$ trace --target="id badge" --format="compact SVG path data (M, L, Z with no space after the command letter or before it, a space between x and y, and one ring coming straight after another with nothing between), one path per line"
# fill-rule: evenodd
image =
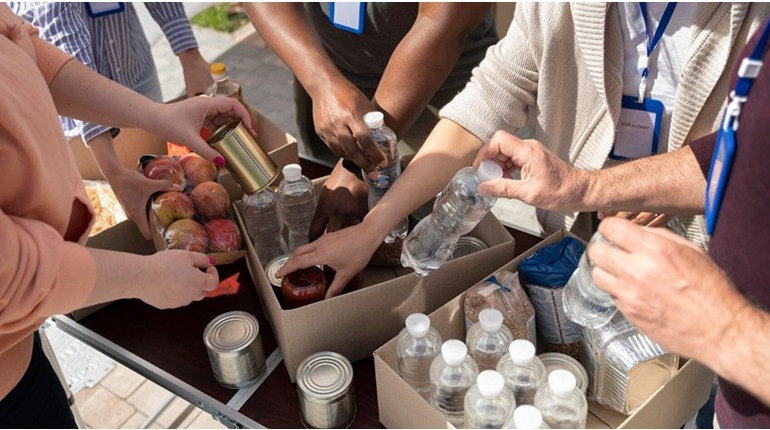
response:
M735 133L732 126L728 125L719 129L717 137L715 150L710 168L707 185L705 202L706 228L709 235L713 234L716 224L726 185L728 181L734 158L736 145L735 137Z
M609 157L615 160L629 160L642 158L657 154L660 136L661 122L664 111L664 106L659 100L651 99L644 99L642 103L638 103L637 98L630 96L623 96L620 116L613 147Z
M120 12L123 12L125 9L125 2L86 2L85 4L88 15L92 18L95 18Z
M340 29L359 35L363 33L364 19L366 4L365 2L330 2L330 20L334 26Z

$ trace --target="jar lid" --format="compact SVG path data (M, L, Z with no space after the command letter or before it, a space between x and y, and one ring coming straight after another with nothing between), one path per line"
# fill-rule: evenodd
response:
M289 254L286 254L276 257L268 263L265 270L267 279L273 287L280 288L283 279L276 276L276 272L281 268L282 268L289 258L290 256Z
M549 352L538 355L546 369L546 375L549 375L554 369L564 369L570 371L576 379L577 386L586 394L588 387L588 376L584 367L576 360L568 355L554 352Z
M351 364L343 355L330 351L323 351L309 355L299 366L297 372L297 389L304 398L324 402L332 402L347 394L352 386L353 376L353 369Z
M239 353L249 348L257 337L259 332L259 327L258 322L254 316L246 312L240 311L232 311L220 315L212 320L206 327L203 334L204 342L208 349L220 353Z
M299 269L287 275L281 280L281 284L293 289L301 289L316 288L323 285L326 283L324 274L322 269L316 266L311 266L309 267Z

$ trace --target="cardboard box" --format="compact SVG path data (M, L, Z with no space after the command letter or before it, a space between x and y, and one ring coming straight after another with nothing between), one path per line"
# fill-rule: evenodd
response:
M498 267L510 259L514 252L514 240L492 214L488 214L469 235L476 237L488 244L489 248L445 263L440 269L421 279L411 272L400 277L397 268L367 267L364 272L364 288L299 308L288 310L282 309L277 297L267 278L251 243L247 242L247 264L260 296L264 310L278 342L290 379L294 382L299 364L310 354L321 351L333 351L343 355L352 362L371 356L373 351L401 330L408 315L415 312L429 313L481 280ZM241 210L236 210L236 218L244 231ZM316 186L321 185L322 181L315 181Z
M713 372L696 362L682 359L679 370L671 380L659 389L632 415L626 416L589 401L589 413L587 419L587 428L681 428L707 400L713 379ZM401 378L398 372L396 349L396 338L394 337L374 352L377 392L380 421L388 428L454 428L451 424ZM465 292L429 315L432 326L438 330L444 340L453 339L464 340L466 334L463 308ZM515 272L523 259L545 246L561 241L567 233L561 231L547 238L535 247L491 273L501 269Z

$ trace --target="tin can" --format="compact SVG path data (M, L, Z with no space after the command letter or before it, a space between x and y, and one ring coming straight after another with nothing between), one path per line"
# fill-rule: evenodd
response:
M265 273L267 278L277 295L280 296L282 295L281 286L282 282L282 278L280 278L275 275L278 270L280 270L288 260L291 254L285 254L274 258L274 259L269 262L265 269Z
M465 256L488 248L488 245L480 239L470 236L461 236L458 240L452 252L450 259L453 259Z
M575 376L578 388L580 388L585 395L587 392L589 383L587 371L586 370L579 361L565 354L554 352L549 352L538 355L546 369L546 376L556 369L562 369L570 371Z
M206 327L203 334L203 338L215 378L222 386L232 389L239 389L253 385L260 377L265 368L265 356L260 334L258 322L254 316L246 312L240 311L232 311L220 315L212 320Z
M355 418L356 410L353 382L353 371L351 363L343 356L334 352L324 351L315 353L307 357L298 367L296 380L300 406L300 417L303 424L306 428L346 428L350 426Z
M246 194L256 193L273 182L278 175L278 168L271 158L265 153L240 120L236 120L219 127L208 141L209 145L218 151L226 160L226 168Z

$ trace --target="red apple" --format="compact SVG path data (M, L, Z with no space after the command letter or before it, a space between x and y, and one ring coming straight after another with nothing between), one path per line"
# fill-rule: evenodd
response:
M168 249L182 249L190 251L206 253L208 249L208 235L206 230L203 225L192 219L179 219L170 224L166 229L164 235Z
M207 219L223 218L227 215L230 202L227 192L223 186L216 182L208 181L197 185L191 190L190 195L197 211L203 217Z
M228 218L213 219L204 225L209 238L209 252L233 252L241 249L242 245L242 241L241 234L236 224Z
M179 162L182 166L189 186L193 187L201 183L209 181L215 181L217 177L217 166L212 162L201 157L193 152L182 156L179 160Z
M182 187L186 187L186 182L184 170L182 166L178 160L172 157L164 156L159 156L149 161L143 168L143 174L148 178L157 180L164 179L169 179L175 184L181 185Z
M175 220L184 218L191 219L195 216L195 208L192 200L189 196L182 192L176 191L168 191L160 194L153 199L151 206L153 212L160 222L163 227L167 227Z

